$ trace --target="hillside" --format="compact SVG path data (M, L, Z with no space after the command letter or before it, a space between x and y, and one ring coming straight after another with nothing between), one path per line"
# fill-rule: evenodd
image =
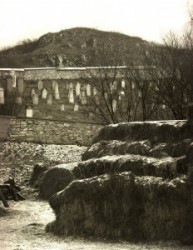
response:
M62 66L91 66L105 64L103 63L114 64L109 59L113 60L113 54L117 61L117 57L124 54L124 59L121 57L118 64L125 64L128 59L137 64L141 64L143 60L144 48L151 47L151 44L139 38L113 32L107 32L86 28L71 28L73 29L68 29L55 33L48 33L42 36L38 40L32 41L25 41L20 45L4 50L0 51L0 67L23 67Z

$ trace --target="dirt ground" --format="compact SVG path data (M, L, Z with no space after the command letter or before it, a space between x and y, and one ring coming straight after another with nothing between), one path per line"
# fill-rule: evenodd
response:
M184 247L175 242L134 243L122 242L111 242L103 240L73 238L59 237L45 232L45 227L47 223L53 221L55 216L47 201L42 201L37 198L37 194L29 185L29 181L35 160L37 159L42 162L47 161L54 161L59 158L63 159L60 163L72 161L75 157L79 160L81 153L86 149L82 148L77 149L77 146L64 146L61 148L54 146L56 145L49 146L28 144L24 143L20 145L15 144L10 146L15 150L9 150L8 154L6 148L7 144L0 144L0 178L1 182L7 178L12 170L13 158L15 165L17 161L16 181L22 189L22 193L28 198L26 200L17 202L11 201L9 208L4 208L0 200L0 249L5 250L86 250L141 250L148 249L152 250L173 249L178 250L193 249L193 246L188 247ZM3 212L6 215L2 216Z
M48 249L57 250L100 250L98 249L107 250L136 250L151 249L149 250L174 249L179 250L192 249L192 247L181 247L178 243L172 242L168 242L140 243L116 242L110 242L103 240L98 241L91 239L89 240L74 238L59 237L45 232L45 225L54 219L54 215L48 203L44 201L34 199L32 200L28 200L17 202L10 202L10 208L6 209L6 215L1 217L0 218L0 248L6 250L50 250Z

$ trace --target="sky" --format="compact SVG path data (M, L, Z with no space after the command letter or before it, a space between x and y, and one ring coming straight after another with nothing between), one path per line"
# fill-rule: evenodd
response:
M171 31L179 33L185 28L190 25L190 17L188 13L188 9L192 10L191 0L0 0L0 48L11 46L18 44L22 41L28 39L35 39L49 32L56 32L75 27L87 27L107 31L113 31L123 33L132 36L137 36L149 41L161 43L165 34Z

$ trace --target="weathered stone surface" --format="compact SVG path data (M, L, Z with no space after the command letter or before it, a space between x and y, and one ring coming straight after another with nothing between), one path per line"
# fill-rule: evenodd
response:
M77 123L73 123L69 122L67 127L66 125L67 123L61 121L57 121L30 119L21 119L11 118L11 124L9 134L10 132L10 140L14 140L31 142L41 143L58 144L66 144L64 145L76 144L78 143L82 145L90 145L94 136L102 126L97 124Z
M17 90L20 96L23 96L24 91L25 87L24 89L25 85L24 87L24 82L23 78L18 78L17 81L18 79L17 84Z
M0 104L4 104L5 102L4 92L4 88L1 88L0 86Z

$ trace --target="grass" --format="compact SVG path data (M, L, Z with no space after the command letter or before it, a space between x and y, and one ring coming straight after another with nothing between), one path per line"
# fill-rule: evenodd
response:
M101 64L101 58L98 58L97 55L101 49L101 46L104 42L112 45L112 51L116 51L118 45L121 47L126 47L128 51L129 57L136 61L142 61L143 55L140 50L141 49L136 50L136 44L143 46L144 42L142 39L135 37L131 37L123 34L112 32L106 32L98 30L86 28L75 28L71 29L67 29L56 33L48 33L40 37L38 40L25 43L3 51L0 51L1 56L0 59L0 67L25 67L58 66L54 63L55 55L61 55L65 56L66 60L64 60L64 66L92 66ZM87 58L86 62L82 60L82 54L86 55ZM131 53L135 49L135 54ZM82 45L86 45L83 49ZM51 56L53 60L50 60Z

